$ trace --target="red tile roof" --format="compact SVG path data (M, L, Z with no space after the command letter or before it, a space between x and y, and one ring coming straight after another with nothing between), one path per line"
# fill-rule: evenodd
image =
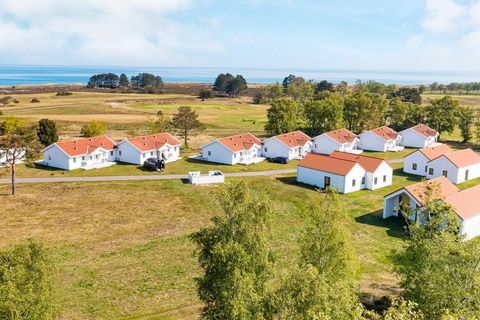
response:
M327 135L338 142L342 144L346 143L350 143L354 141L357 137L354 133L344 128L325 133Z
M480 163L480 156L475 152L471 149L469 148L467 149L459 150L454 152L446 153L443 156L447 158L449 160L456 166L460 168Z
M446 153L452 152L452 150L448 145L444 144L440 144L433 147L429 147L420 149L417 150L422 153L427 159L432 160Z
M233 152L236 152L249 149L254 145L261 146L261 140L256 137L250 133L244 133L246 134L241 134L233 136L217 139L221 143Z
M307 142L311 140L311 138L307 135L300 131L296 131L288 133L282 134L275 136L275 138L287 145L289 147L294 148L292 147L304 146Z
M352 161L335 158L325 155L311 153L306 155L298 164L298 166L312 169L331 173L339 175L344 176L350 172L356 164L356 163Z
M396 140L399 135L396 131L386 126L381 126L383 127L376 128L369 131L375 134L384 140L388 141L389 140Z
M404 187L417 201L419 203L423 206L426 202L426 193L429 187L434 186L438 188L438 194L432 195L433 199L444 199L450 195L458 193L459 189L451 182L444 176L439 177L426 181L421 182Z
M369 156L353 154L351 153L337 151L333 151L330 157L338 159L341 159L356 162L368 172L375 172L380 165L384 162L384 159Z
M115 143L111 139L106 136L96 136L98 137L84 138L68 141L58 142L55 144L70 156L78 156L92 153L94 151L100 147L109 151L114 149Z
M408 129L412 129L416 131L426 137L434 137L437 135L437 131L431 128L424 124L418 124Z
M457 193L453 193L447 196L445 200L446 203L452 206L457 215L464 220L468 219L480 213L480 185L461 191Z
M166 144L173 146L177 146L182 143L168 132L163 132L165 133L161 133L150 135L131 138L125 139L130 142L130 143L141 151L158 150Z

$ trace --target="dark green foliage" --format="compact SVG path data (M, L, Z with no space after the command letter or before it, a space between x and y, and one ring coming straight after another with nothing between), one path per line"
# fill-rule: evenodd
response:
M225 73L225 74L222 73L218 75L213 85L213 90L216 91L222 92L226 92L228 84L234 79L234 76L233 75L229 73Z
M409 102L421 105L422 101L421 94L418 88L412 87L401 87L394 93L393 97L399 98L402 102Z
M357 91L345 98L344 115L344 119L348 129L359 134L364 130L372 129L378 126L384 125L387 108L387 101L384 97L377 94L372 94L361 91Z
M54 121L47 119L41 119L38 124L37 135L40 142L45 146L47 146L58 141L58 132L56 124Z
M395 130L400 131L419 123L424 123L426 118L426 110L424 106L416 104L409 102L403 102L398 98L394 98L390 101L387 113L387 117L389 124L389 126Z
M233 97L241 95L241 93L247 89L247 83L243 76L241 75L236 75L234 79L233 79L227 84L226 89L226 93Z
M469 142L472 138L472 128L474 124L475 118L475 111L472 107L468 107L464 106L458 108L457 115L458 121L458 125L461 131L461 134L463 138L463 142Z
M427 121L431 127L439 132L439 134L446 132L451 133L454 129L457 122L457 110L459 106L459 102L455 100L450 96L445 96L442 98L432 100L430 105L426 107Z
M41 101L37 98L32 98L31 101L31 103L38 103Z
M318 82L315 87L315 93L317 93L325 91L333 92L334 91L334 87L333 84L325 80L321 80L323 81Z
M214 97L213 92L210 90L206 89L202 89L198 94L198 97L202 100L210 99Z
M198 249L197 253L200 266L203 271L202 275L196 279L199 298L204 304L202 312L202 319L269 319L266 297L266 284L270 274L271 265L270 258L270 251L267 244L267 218L272 212L272 207L270 202L266 197L253 195L243 181L236 185L228 186L224 192L220 193L218 198L224 213L212 219L213 225L202 229L190 236Z
M267 116L268 120L265 126L265 129L269 135L277 135L282 133L286 133L297 129L297 124L298 104L291 99L287 98L281 98L273 101L272 105L267 111Z
M124 88L125 88L129 87L130 83L127 76L125 75L127 74L122 73L119 78L119 87Z
M171 121L172 126L177 133L184 139L184 143L187 148L188 144L189 137L199 131L204 130L205 126L198 120L198 115L195 110L188 106L182 106L178 108L178 112L174 115Z
M137 75L131 77L131 86L136 90L146 93L158 93L162 92L164 84L162 78L149 73L140 73Z
M57 316L57 311L54 294L54 271L53 264L44 246L37 241L29 240L27 242L8 249L4 249L0 251L0 318L5 320L12 319L18 320L23 319L48 320L53 319Z
M296 76L292 74L289 75L283 79L282 84L285 92L291 84L296 83L301 83L305 82L305 79L302 77Z
M305 103L304 112L309 135L316 135L336 129L340 128L343 124L343 114L344 102L342 97L336 93L329 93L321 97L323 98L319 100L315 100Z
M119 76L113 73L104 73L102 74L96 74L91 76L87 84L87 87L92 88L100 87L101 88L117 88L119 85Z

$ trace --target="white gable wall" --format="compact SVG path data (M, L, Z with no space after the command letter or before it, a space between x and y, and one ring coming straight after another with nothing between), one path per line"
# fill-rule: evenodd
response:
M141 157L141 151L136 148L129 142L125 140L118 145L117 153L118 155L118 161L126 163L137 164L139 165L144 163Z
M293 154L290 152L291 148L290 148L286 145L275 138L274 137L269 139L268 139L263 142L262 151L262 156L268 158L281 157L285 157L289 159L293 159Z
M327 154L331 154L333 151L342 149L342 144L332 139L325 134L323 134L318 136L313 139L313 151L316 153Z
M465 236L465 240L467 240L471 239L480 235L480 212L475 215L469 219L463 220L460 219L461 227L461 234Z
M362 181L365 176L366 178L366 172L360 165L356 164L355 165L350 172L346 175L345 184L345 192L343 193L348 193L361 190L366 188L366 184L362 184ZM355 183L352 182L355 181Z
M458 172L458 168L444 156L441 156L429 162L427 166L427 173L426 175L427 179L432 179L443 175L443 171L447 171L446 177L453 183L457 183ZM433 173L430 171L433 170Z
M325 177L330 177L330 186L336 189L340 193L345 193L345 177L338 175L305 167L297 166L297 182L298 182L318 187L323 189L325 187L324 183Z
M234 160L233 152L225 146L217 141L215 141L207 145L202 148L202 156L203 160L213 162L232 165L236 163L240 160L237 154Z
M69 156L64 152L55 144L50 147L44 150L43 154L44 158L44 162L43 164L47 166L58 168L66 170L71 170L70 166L71 164Z
M457 170L456 183L460 183L473 179L480 177L480 163L479 163L460 168ZM465 180L465 173L468 169L468 178L469 179Z
M426 171L425 169L427 165L429 160L419 151L415 151L404 158L404 166L403 170L405 173L417 175L422 176L426 176ZM416 169L414 169L414 164L416 164Z
M413 129L407 129L401 132L400 131L401 138L402 136L401 144L406 147L420 148L424 148L427 147L436 142L436 137L426 137L415 130Z
M392 185L393 174L393 170L385 161L372 173L367 173L367 184L366 188L369 189L374 190L388 186Z
M360 149L372 151L386 152L387 150L387 145L388 145L386 141L375 134L369 131L363 133L358 136L359 137L358 148Z

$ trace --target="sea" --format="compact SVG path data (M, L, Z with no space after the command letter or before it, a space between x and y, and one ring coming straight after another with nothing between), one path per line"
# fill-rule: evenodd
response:
M353 84L358 80L364 81L373 80L388 84L410 85L421 84L429 84L435 82L447 84L453 82L480 82L480 72L460 71L423 71L389 70L343 69L307 69L243 68L216 68L194 67L140 67L86 66L10 66L0 65L0 86L55 84L85 84L91 75L95 74L112 72L117 74L124 73L129 77L142 72L146 72L161 76L164 82L183 82L212 83L218 74L226 72L243 75L249 83L267 84L281 82L285 76L292 74L303 77L308 80L313 80L317 81L324 80L335 83L342 81Z

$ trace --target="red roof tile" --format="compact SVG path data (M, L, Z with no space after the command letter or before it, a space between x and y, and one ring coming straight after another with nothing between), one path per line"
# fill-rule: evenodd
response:
M344 128L325 133L327 135L338 142L342 144L345 143L350 143L354 141L357 136L354 133Z
M453 193L447 196L445 200L446 203L452 206L457 215L464 220L475 216L480 213L480 185L461 191L457 193Z
M420 151L427 159L432 160L446 153L452 152L452 150L448 145L444 144L441 144L436 146L419 149L418 148L419 153Z
M311 138L307 135L300 131L296 131L288 133L282 134L275 136L275 138L292 148L293 147L304 146L307 142L311 140Z
M371 130L371 132L375 134L384 140L396 140L399 135L396 131L386 126L381 126L383 127L376 128Z
M111 139L106 136L96 136L98 137L84 138L68 141L58 142L55 144L70 156L76 156L83 155L91 153L100 147L109 151L114 149L115 143Z
M443 156L447 158L449 160L456 166L460 168L480 163L480 156L475 152L471 149L469 148L467 149L459 150L454 152L446 153Z
M421 182L404 187L417 201L419 203L423 206L426 202L426 194L428 187L432 186L436 186L438 189L438 194L432 196L437 199L444 199L450 195L458 193L459 189L451 182L445 176L442 176L426 181Z
M306 155L298 164L298 166L331 173L339 175L344 176L350 172L356 164L355 162L331 157L326 155L315 154L311 153Z
M246 134L241 134L233 136L217 139L221 143L233 152L236 152L249 149L254 145L261 146L261 140L256 137L250 133L244 133Z
M368 172L374 172L384 161L384 159L369 156L353 154L351 153L337 151L333 151L330 157L338 159L340 159L352 161L358 163L362 167Z
M161 133L150 135L131 138L126 139L133 145L141 151L157 150L164 146L166 143L172 146L176 146L182 143L177 139L167 132L163 132L165 133Z
M434 137L437 135L437 131L431 128L424 124L418 124L408 129L412 129L416 131L426 137Z

